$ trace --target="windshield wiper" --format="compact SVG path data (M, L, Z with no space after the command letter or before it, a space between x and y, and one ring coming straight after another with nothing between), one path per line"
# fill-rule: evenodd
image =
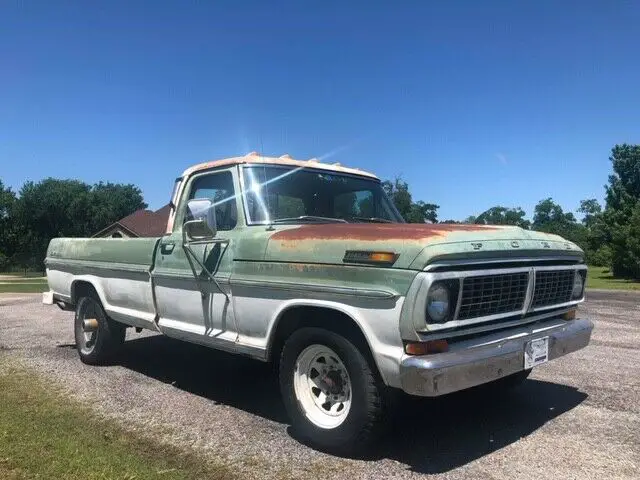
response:
M337 223L349 223L345 220L340 218L336 218L319 216L307 215L302 215L304 216L281 218L270 220L270 224L293 222L314 222Z
M391 220L379 217L350 217L351 219L364 222L379 223L396 223Z

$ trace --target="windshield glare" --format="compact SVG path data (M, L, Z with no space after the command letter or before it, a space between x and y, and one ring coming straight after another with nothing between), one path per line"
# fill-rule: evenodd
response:
M295 219L296 217L307 216L341 219L351 222L360 222L369 219L381 219L393 222L404 222L395 207L385 194L379 182L375 180L344 174L307 169L264 165L266 166L247 166L243 168L244 182L244 200L248 217L248 223L266 223L280 219Z

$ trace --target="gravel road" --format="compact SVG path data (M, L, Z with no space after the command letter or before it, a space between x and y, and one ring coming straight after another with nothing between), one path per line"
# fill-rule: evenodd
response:
M640 478L640 293L591 291L581 311L597 323L591 344L588 348L538 368L522 388L498 398L478 389L438 399L405 399L393 417L389 433L372 449L370 458L357 460L332 457L304 447L289 435L275 376L267 365L154 335L129 333L118 365L106 367L87 367L80 362L73 346L72 313L40 304L40 295L0 294L0 349L8 356L16 357L104 415L122 422L127 428L143 431L206 456L222 457L249 478L279 478L290 477L370 479L419 477L506 479L520 478L551 479L583 479Z

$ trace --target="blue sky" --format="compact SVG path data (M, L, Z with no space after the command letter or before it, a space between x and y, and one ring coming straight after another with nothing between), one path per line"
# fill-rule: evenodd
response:
M167 202L173 179L189 164L258 150L275 156L287 152L296 158L320 156L341 148L330 160L374 171L383 179L401 175L408 181L415 198L440 204L440 218L461 219L495 205L522 206L530 216L537 201L550 195L568 210L576 209L581 198L602 198L610 167L609 150L616 143L640 143L640 2L571 1L491 2L326 2L58 1L13 1L0 5L0 178L16 190L27 179L37 180L49 176L133 183L139 185L152 209Z

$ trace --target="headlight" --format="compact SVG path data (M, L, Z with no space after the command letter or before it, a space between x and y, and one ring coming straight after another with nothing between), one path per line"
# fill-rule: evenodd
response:
M432 322L439 323L444 322L448 318L450 311L450 293L448 288L442 283L434 283L429 290L427 294L426 310L429 318Z
M584 284L584 280L582 274L578 271L576 271L574 277L572 293L572 298L573 300L581 298L583 294Z

